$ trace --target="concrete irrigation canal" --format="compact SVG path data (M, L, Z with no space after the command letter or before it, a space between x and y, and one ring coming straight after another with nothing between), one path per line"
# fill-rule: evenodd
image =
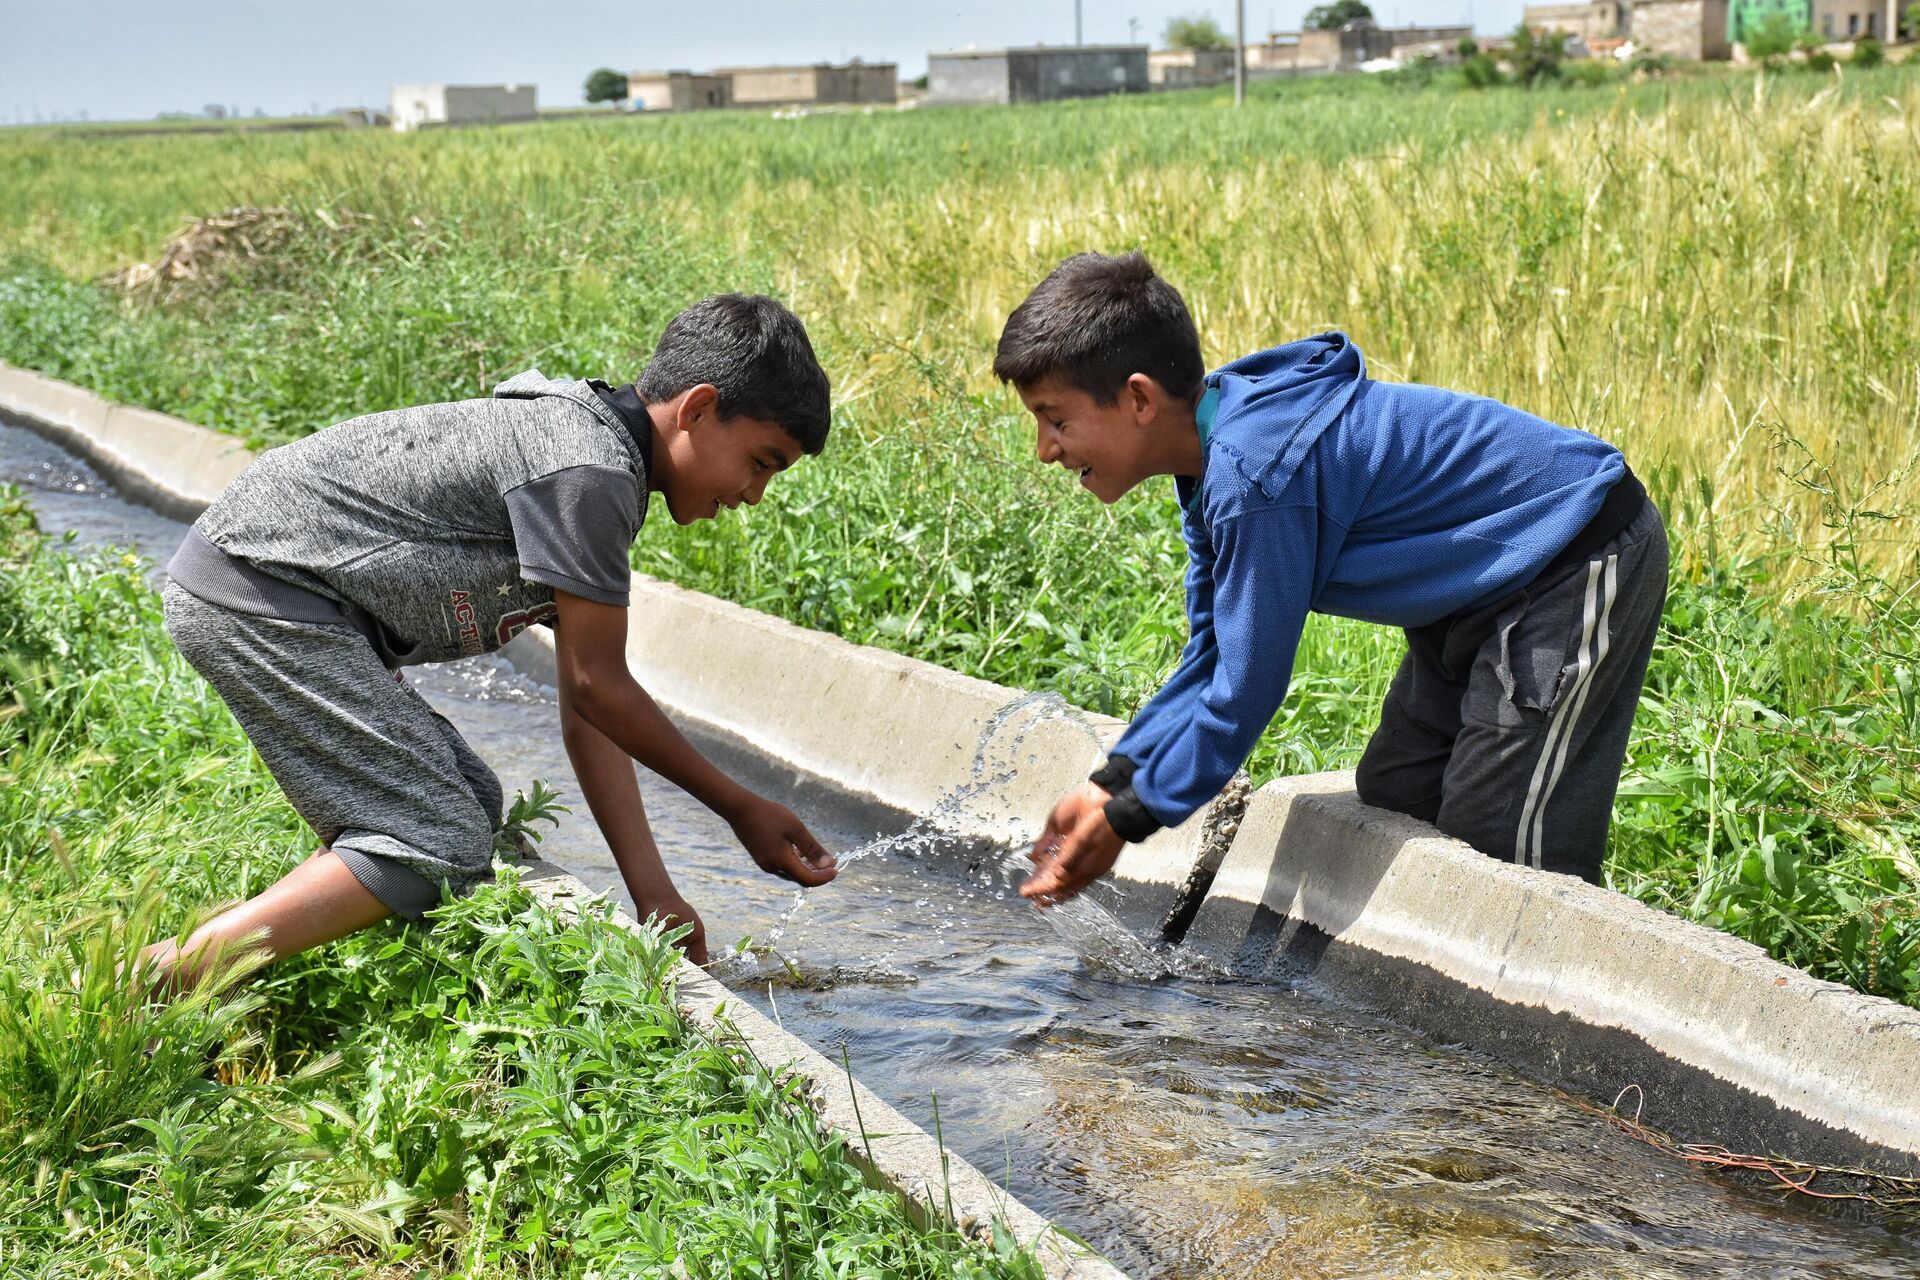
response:
M1694 1167L1627 1134L1596 1107L1636 1084L1622 1110L1685 1137L1910 1175L1920 1152L1920 1015L1775 966L1755 949L1574 883L1491 863L1400 821L1353 810L1337 774L1260 790L1231 842L1202 840L1199 820L1130 854L1117 889L1045 914L1017 899L1011 839L1042 812L1033 796L1081 770L1111 725L1033 697L978 715L992 687L863 650L843 665L807 663L780 725L750 725L729 713L725 658L704 664L702 677L649 668L646 646L668 633L699 649L707 626L760 627L781 644L806 633L656 584L636 596L634 663L644 683L691 719L702 745L796 808L843 860L838 880L804 896L756 872L719 821L663 781L642 775L650 817L682 893L703 913L720 983L843 1069L1011 1195L1139 1277L1491 1275L1910 1277L1920 1270L1920 1232ZM464 733L511 789L542 777L569 791L571 779L538 646L407 674ZM18 425L0 425L0 480L25 486L44 528L166 556L179 539L192 491L145 472L167 515L123 499L92 465ZM549 836L542 853L592 889L622 893L609 855L583 813ZM1614 971L1589 954L1595 930L1613 930ZM1060 1256L1054 1274L1112 1275L1097 1263ZM37 427L75 442L72 424L41 408ZM21 414L18 374L7 374L0 405ZM891 687L892 719L859 710ZM1217 874L1188 874L1203 848L1218 858ZM909 687L924 677L940 687L930 703ZM1188 943L1161 941L1170 918Z

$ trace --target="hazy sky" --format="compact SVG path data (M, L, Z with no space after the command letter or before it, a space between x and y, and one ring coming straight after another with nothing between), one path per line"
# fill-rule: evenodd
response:
M720 0L671 4L626 0L551 0L540 4L484 0L0 0L0 123L60 118L127 119L218 103L279 115L358 104L385 106L393 83L536 83L542 105L577 105L587 73L603 64L620 70L834 60L896 61L908 77L923 72L928 49L1073 41L1074 0L899 0ZM1231 0L1081 0L1087 42L1126 42L1132 17L1140 40L1155 43L1173 15L1208 12L1231 32ZM1506 30L1519 19L1518 0L1373 0L1384 23L1473 21L1483 30ZM1312 0L1247 0L1249 40L1270 27L1292 29Z

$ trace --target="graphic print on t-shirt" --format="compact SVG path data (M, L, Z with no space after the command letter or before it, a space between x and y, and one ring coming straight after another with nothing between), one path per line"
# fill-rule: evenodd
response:
M457 588L450 591L450 596L459 644L463 652L469 655L476 655L485 651L476 614L469 592Z
M529 627L551 620L557 615L557 606L549 602L528 609L503 616L497 625L497 641L503 646Z

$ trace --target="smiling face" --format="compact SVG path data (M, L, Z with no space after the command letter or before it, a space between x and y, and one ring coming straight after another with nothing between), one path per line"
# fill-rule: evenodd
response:
M655 423L655 468L658 487L676 524L684 525L717 516L720 510L759 503L772 477L791 466L801 454L801 447L785 429L775 423L745 416L719 417L716 393L712 385L700 384L665 404L650 407Z
M1112 503L1149 476L1161 473L1152 428L1160 396L1157 384L1137 374L1122 389L1112 405L1101 405L1092 395L1056 377L1017 388L1023 402L1037 420L1036 454L1041 462L1059 465L1077 476L1081 485L1104 503Z

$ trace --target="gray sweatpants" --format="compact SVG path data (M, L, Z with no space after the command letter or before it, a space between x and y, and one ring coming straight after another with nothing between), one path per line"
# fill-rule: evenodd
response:
M400 916L415 920L439 901L443 882L457 895L491 874L493 835L501 820L503 796L499 781L449 722L383 665L366 639L352 627L289 621L243 613L210 603L169 582L163 596L166 626L180 652L221 696L294 808L370 892Z
M1408 631L1408 650L1384 702L1381 721L1358 766L1356 784L1361 801L1429 821L1491 856L1600 882L1611 812L1628 738L1662 612L1667 582L1668 544L1659 513L1650 502L1630 524L1585 562L1487 607Z

